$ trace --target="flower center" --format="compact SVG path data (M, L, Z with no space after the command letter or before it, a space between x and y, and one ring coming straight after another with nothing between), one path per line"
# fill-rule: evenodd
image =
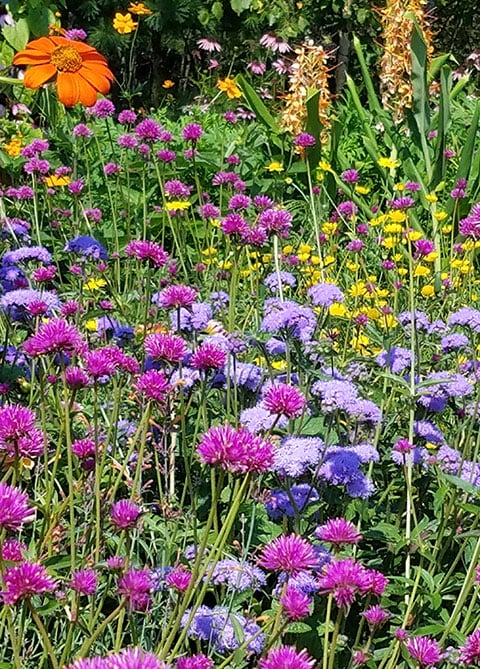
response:
M50 61L60 72L77 72L81 67L83 62L80 53L72 46L67 45L65 46L59 46L55 48L50 57Z

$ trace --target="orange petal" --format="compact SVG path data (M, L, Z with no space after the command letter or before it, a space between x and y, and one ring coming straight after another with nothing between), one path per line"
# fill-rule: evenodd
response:
M45 64L50 62L50 54L43 53L39 51L29 50L24 50L16 54L13 60L13 65L32 65Z
M54 77L57 72L57 70L55 66L51 64L44 64L35 66L27 70L24 77L24 85L28 88L37 89L45 83Z
M80 100L80 90L79 79L76 73L64 72L59 72L57 79L57 94L59 99L65 106L70 107L75 105Z
M83 53L81 54L83 62L98 62L103 64L106 66L108 65L107 61L102 55L95 51L96 52L88 53Z
M92 72L102 76L111 81L112 81L114 77L112 72L105 66L98 64L86 63L84 62L80 71L85 70L85 76L87 76Z
M111 85L107 78L100 73L96 71L90 71L85 69L87 68L81 68L77 74L85 81L103 94L107 94L110 89Z
M80 102L87 107L91 107L96 103L98 95L97 90L89 83L85 81L81 81L79 85L80 91Z
M57 45L52 41L56 38L41 37L41 38L32 41L28 43L26 50L33 49L46 53L51 54Z

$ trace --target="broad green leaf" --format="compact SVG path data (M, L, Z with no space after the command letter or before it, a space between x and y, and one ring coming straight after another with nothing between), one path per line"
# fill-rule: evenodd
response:
M423 154L427 173L429 180L431 175L431 169L429 149L426 139L426 134L430 123L429 102L429 96L427 80L427 48L421 32L417 25L414 23L411 45L412 70L411 74L412 90L412 113L407 115L413 139Z
M6 25L2 28L2 33L8 43L17 51L24 49L29 39L29 28L27 20L25 18L21 18L16 22L14 26Z
M357 36L353 36L353 41L354 49L360 65L363 80L366 90L370 109L373 114L377 114L382 112L382 107L376 93L372 78L371 78L369 69L365 60L360 42Z
M230 0L230 4L234 12L238 15L239 15L244 11L249 9L251 5L251 0Z
M316 143L313 147L306 149L306 157L311 170L315 169L320 161L321 153L320 135L323 127L320 121L318 110L319 110L319 103L320 91L313 89L308 89L306 104L307 110L306 132L310 134L316 139Z
M470 172L472 165L472 161L476 140L477 133L480 117L480 101L477 101L471 123L466 137L461 155L459 164L455 178L455 182L461 179L469 179ZM451 215L455 204L455 200L450 199L445 210ZM469 184L472 191L474 191L474 183Z
M446 161L445 152L447 139L447 135L450 124L450 96L452 85L451 69L446 66L442 68L440 75L440 95L438 119L437 136L432 178L430 185L430 190L434 189L437 184L445 178L446 168Z
M249 106L256 115L258 120L264 123L268 129L276 134L282 134L282 131L278 124L254 89L246 80L243 75L239 74L236 78L236 82Z
M451 53L446 53L431 59L430 64L427 75L427 80L429 84L434 80L438 73L443 67L451 58Z

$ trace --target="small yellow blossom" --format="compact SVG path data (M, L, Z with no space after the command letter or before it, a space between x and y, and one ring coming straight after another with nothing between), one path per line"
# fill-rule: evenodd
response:
M397 191L403 191L405 189L405 185L402 183L400 182L394 185L394 189Z
M233 262L232 261L222 260L224 261L219 261L218 264L219 269L224 270L229 270L232 268L233 264Z
M68 175L60 176L54 174L45 178L45 184L50 188L66 186L70 183L70 179Z
M293 179L290 177L286 177L284 180L284 181L287 185L291 185L289 184L293 183Z
M329 315L335 317L345 317L347 314L347 309L344 303L336 302L329 307Z
M352 285L349 290L349 294L353 297L359 297L363 296L367 293L367 289L364 281L360 281Z
M118 33L123 34L128 34L134 31L138 27L138 22L133 21L131 13L122 14L118 11L115 15L113 22L113 27Z
M20 155L22 147L22 141L20 137L13 137L9 142L3 145L3 150L11 157L15 157Z
M106 280L102 278L94 279L96 278L90 278L84 285L84 290L89 291L94 291L98 290L108 284L107 283Z
M280 360L278 361L272 361L271 364L272 368L278 371L284 371L287 367L287 362L284 360Z
M429 298L434 296L435 295L435 291L434 286L430 285L426 285L422 287L421 292L421 293L423 297L427 297Z
M404 267L399 267L401 268L398 268L397 273L401 276L405 276L407 273L408 275L408 269Z
M400 234L403 230L403 226L398 223L389 223L384 226L384 232L387 234L391 235Z
M407 220L407 215L405 211L399 210L393 210L388 213L388 216L389 220L393 223L402 223Z
M208 257L212 257L216 255L217 255L218 251L215 247L209 247L203 250L202 249L202 254Z
M447 234L447 235L451 233L452 229L452 225L445 225L447 226L443 226L442 229L441 228L443 234Z
M97 319L88 319L85 324L85 328L89 331L93 332L97 331L98 326L98 322Z
M162 87L165 89L169 89L175 86L175 84L172 80L168 79L167 79L163 82Z
M328 161L322 160L321 160L318 165L318 168L320 171L333 172L331 165Z
M131 2L128 8L128 12L135 15L151 15L153 11L148 8L142 3L137 3Z
M388 249L392 249L393 248L399 243L399 238L395 237L389 237L391 236L384 238L381 243L382 246Z
M323 266L326 267L335 264L336 260L335 256L331 255L327 255L324 259Z
M370 343L370 339L364 334L360 333L354 337L350 341L350 345L356 352L363 353L368 353L368 351L366 350Z
M407 233L406 238L412 242L414 242L422 238L422 233L418 231L414 230L409 230Z
M273 161L267 166L267 170L270 172L283 172L284 168L282 163L278 161Z
M242 93L238 86L233 78L226 77L225 79L217 81L217 87L220 91L225 92L229 99L234 99L242 97Z
M441 222L445 220L448 216L448 214L446 211L440 210L442 211L435 212L433 215L435 219L439 222Z
M283 254L288 255L292 253L293 253L294 247L291 245L285 245L282 250Z
M346 264L347 269L352 272L356 272L359 268L359 264L352 261L347 261Z
M438 201L438 198L435 193L429 193L425 195L426 200L430 203L434 203Z
M436 252L432 252L423 257L424 262L428 262L430 263L435 262L435 261L439 256L440 255Z
M165 203L165 208L169 211L178 211L178 210L182 211L188 209L191 205L191 203L187 201L173 201Z
M320 265L321 263L321 258L317 255L312 255L310 258L311 263L314 265Z
M360 185L356 185L354 190L355 190L356 193L363 195L365 195L369 193L371 189L368 187Z
M262 255L262 262L265 264L267 264L271 262L272 260L272 254L266 254Z
M398 325L398 321L394 314L384 314L382 313L380 318L379 321L379 325L384 328L387 329L391 329L397 326Z
M394 160L388 157L380 157L377 162L379 166L385 168L389 169L393 169L399 166L400 164L399 160Z
M387 214L382 214L378 216L377 217L370 220L370 225L374 227L378 225L384 224L389 218Z
M310 256L310 254L308 253L298 253L298 259L302 262L306 262L309 260Z
M414 276L416 277L420 277L427 276L431 274L431 269L423 265L420 264L415 267L414 272Z
M326 221L328 222L323 223L321 227L321 230L323 234L327 235L331 235L335 233L339 225L335 222Z

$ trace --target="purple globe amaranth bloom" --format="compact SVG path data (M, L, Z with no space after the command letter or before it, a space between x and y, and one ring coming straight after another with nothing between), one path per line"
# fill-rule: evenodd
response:
M183 567L176 567L170 571L167 575L165 580L167 585L171 588L179 592L185 592L188 588L190 584L192 577L192 573Z
M435 245L433 241L425 239L420 239L414 242L415 250L416 250L415 257L420 257L429 255L435 251Z
M348 200L338 204L335 214L343 217L347 219L353 218L358 212L358 206L353 202Z
M359 179L359 173L356 169L352 168L351 168L341 173L341 177L344 182L349 183L357 183Z
M133 257L139 260L146 260L151 262L156 267L161 267L166 265L169 259L169 255L162 246L155 242L144 240L133 240L127 244L125 251L126 255Z
M172 387L169 381L162 371L151 369L142 374L138 379L135 386L136 390L148 400L156 402L161 405L165 404L172 389Z
M335 284L325 283L318 283L309 288L307 294L314 306L328 307L337 302L344 302L344 296L341 290Z
M111 116L115 113L115 106L111 101L106 98L101 98L91 107L87 108L87 113L100 119L106 119Z
M420 667L431 667L439 663L444 658L444 654L441 649L437 641L427 636L414 636L407 640L405 644L406 649L412 658L419 663Z
M280 599L283 613L289 621L299 621L309 616L312 600L309 596L289 584L286 589L284 594Z
M364 617L368 624L371 629L376 629L380 627L389 619L391 614L378 605L373 605L360 614Z
M407 209L415 206L415 201L412 197L408 196L403 196L398 198L397 198L390 201L389 204L393 209L400 210Z
M122 124L123 125L127 125L131 123L135 123L136 119L137 121L137 116L133 109L124 109L119 113L118 118L118 122Z
M164 187L165 193L168 197L179 198L189 198L191 191L191 187L185 184L177 179L165 181Z
M352 544L352 545L356 544L362 539L362 535L357 530L354 524L341 517L329 520L324 524L316 528L315 532L315 536L325 542L338 546Z
M325 566L323 572L319 577L319 591L324 594L332 594L334 599L339 607L344 608L350 607L355 600L357 594L361 596L365 595L369 590L369 583L367 575L368 570L360 563L351 558L333 560Z
M128 606L131 611L147 611L151 603L151 593L153 586L153 578L149 569L140 569L130 568L118 581L118 589L117 591L120 596L125 598Z
M72 579L70 585L72 589L80 594L87 595L91 595L95 594L97 588L98 578L97 572L92 569L82 569L75 571L72 575Z
M0 553L2 561L17 562L23 562L28 551L27 545L23 542L19 541L15 539L10 539L6 538L3 542Z
M45 444L46 439L44 433L35 426L35 413L29 408L18 405L4 405L0 407L0 451L6 452L11 457L27 457L32 458L37 456L44 452Z
M201 653L193 656L187 657L179 658L176 663L176 669L214 669L214 661Z
M168 287L157 293L152 296L152 302L156 303L159 306L167 309L170 308L189 307L193 305L197 297L198 293L197 289L189 286L178 284L168 286Z
M466 237L471 237L475 239L480 238L480 203L478 203L473 205L472 209L467 217L459 221L459 233Z
M145 352L154 360L162 360L171 363L177 363L182 361L187 353L187 344L181 337L167 333L154 333L149 335L145 338L144 345Z
M312 545L305 539L295 534L283 535L273 540L263 548L259 561L259 565L267 570L276 571L282 571L292 575L313 569L318 565L318 559Z
M298 147L304 148L308 148L313 147L316 143L315 137L308 133L300 133L294 140L294 145Z
M134 130L136 136L140 141L147 142L152 142L156 141L160 139L162 130L162 126L154 120L150 118L147 118L138 123Z
M125 499L126 500L121 500L113 504L110 511L110 519L112 524L117 528L123 530L135 528L142 511L140 506L131 500Z
M35 517L35 510L30 506L29 501L28 494L22 491L18 488L0 481L0 528L11 531L15 531L20 529L25 524L33 521Z
M105 657L105 665L103 669L169 669L169 666L152 653L143 650L140 648L137 647L133 648L125 648L118 653L110 654Z
M92 130L82 123L76 125L73 129L72 134L75 137L84 137L88 138L93 136L93 134Z
M197 448L200 459L203 463L218 466L229 471L237 473L260 472L268 470L273 462L273 445L259 437L252 434L243 427L236 428L226 424L210 428L203 436Z
M307 404L306 399L302 392L294 386L282 383L276 383L269 386L264 395L262 401L261 405L271 413L284 416L289 419L299 418L305 410Z
M459 661L469 666L479 666L480 662L480 629L477 629L466 637L464 644L459 647Z
M0 594L4 604L9 605L16 604L19 600L54 591L57 586L56 582L48 573L44 566L38 563L24 561L11 567L7 567L4 572L3 577L4 590Z
M201 125L195 123L191 123L186 126L182 129L182 136L185 141L191 141L192 143L196 143L204 133L204 131Z
M258 669L312 669L317 661L309 657L305 649L298 651L294 646L280 646L270 650L266 656L259 661Z
M208 342L204 342L192 356L189 363L192 368L205 371L208 370L220 369L226 364L227 356L224 350L213 343Z

